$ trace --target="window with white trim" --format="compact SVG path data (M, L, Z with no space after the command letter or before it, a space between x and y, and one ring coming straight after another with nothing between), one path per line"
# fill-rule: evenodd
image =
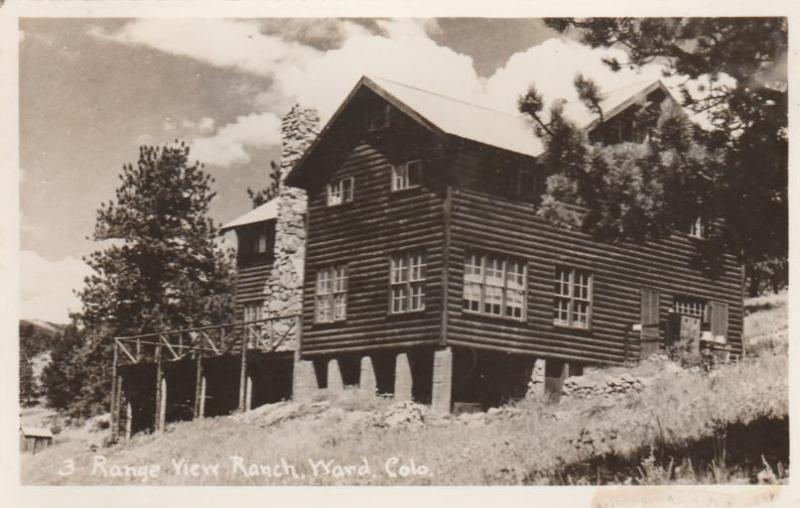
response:
M416 251L392 256L390 264L390 313L395 314L425 310L425 287L426 267L424 253Z
M592 309L592 274L587 271L574 268L557 267L555 272L554 285L554 305L553 310L554 324L561 326L589 329Z
M347 291L347 269L345 265L337 265L324 268L317 271L315 303L315 322L321 323L339 321L346 319Z
M708 316L708 306L706 301L702 299L684 296L675 296L673 302L673 312L678 314L700 318L701 323L706 323L709 321Z
M473 252L467 254L465 259L463 289L463 309L466 311L519 320L523 320L525 315L525 309L527 282L527 266L523 260L507 256Z
M343 178L329 183L327 187L327 206L334 206L353 201L353 196L354 180L351 176L347 178Z
M422 161L418 160L414 160L401 164L392 166L391 191L397 191L418 186L421 184L422 168Z

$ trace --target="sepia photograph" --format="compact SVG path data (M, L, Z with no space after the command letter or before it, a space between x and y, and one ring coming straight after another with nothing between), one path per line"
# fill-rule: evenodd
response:
M18 21L19 122L19 366L19 482L24 486L560 486L789 485L789 17L152 17L20 17Z

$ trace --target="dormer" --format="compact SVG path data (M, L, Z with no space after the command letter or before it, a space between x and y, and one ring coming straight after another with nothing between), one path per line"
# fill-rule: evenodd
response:
M221 229L221 233L235 231L237 238L237 267L245 267L257 265L271 264L274 259L275 229L278 209L278 200L274 199L225 224Z

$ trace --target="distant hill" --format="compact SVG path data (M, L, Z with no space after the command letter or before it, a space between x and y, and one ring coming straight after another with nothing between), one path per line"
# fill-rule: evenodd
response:
M26 336L27 337L37 334L51 339L57 337L67 325L57 324L42 320L36 319L20 319L19 323L20 331L20 337Z

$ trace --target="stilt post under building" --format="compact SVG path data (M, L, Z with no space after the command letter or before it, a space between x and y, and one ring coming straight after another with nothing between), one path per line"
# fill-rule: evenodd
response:
M203 371L203 365L202 361L203 357L201 348L195 349L195 398L193 412L193 418L196 419L203 418L204 414L205 399L205 391L204 387L205 377Z
M163 400L166 396L163 389L163 381L164 375L162 361L162 346L160 343L156 348L155 352L156 360L156 393L155 402L156 406L155 411L155 419L154 426L156 431L162 431L165 421L165 415L161 414L165 411L165 405Z
M247 369L247 335L246 330L243 330L241 341L240 373L239 394L239 411L245 411L246 409Z

